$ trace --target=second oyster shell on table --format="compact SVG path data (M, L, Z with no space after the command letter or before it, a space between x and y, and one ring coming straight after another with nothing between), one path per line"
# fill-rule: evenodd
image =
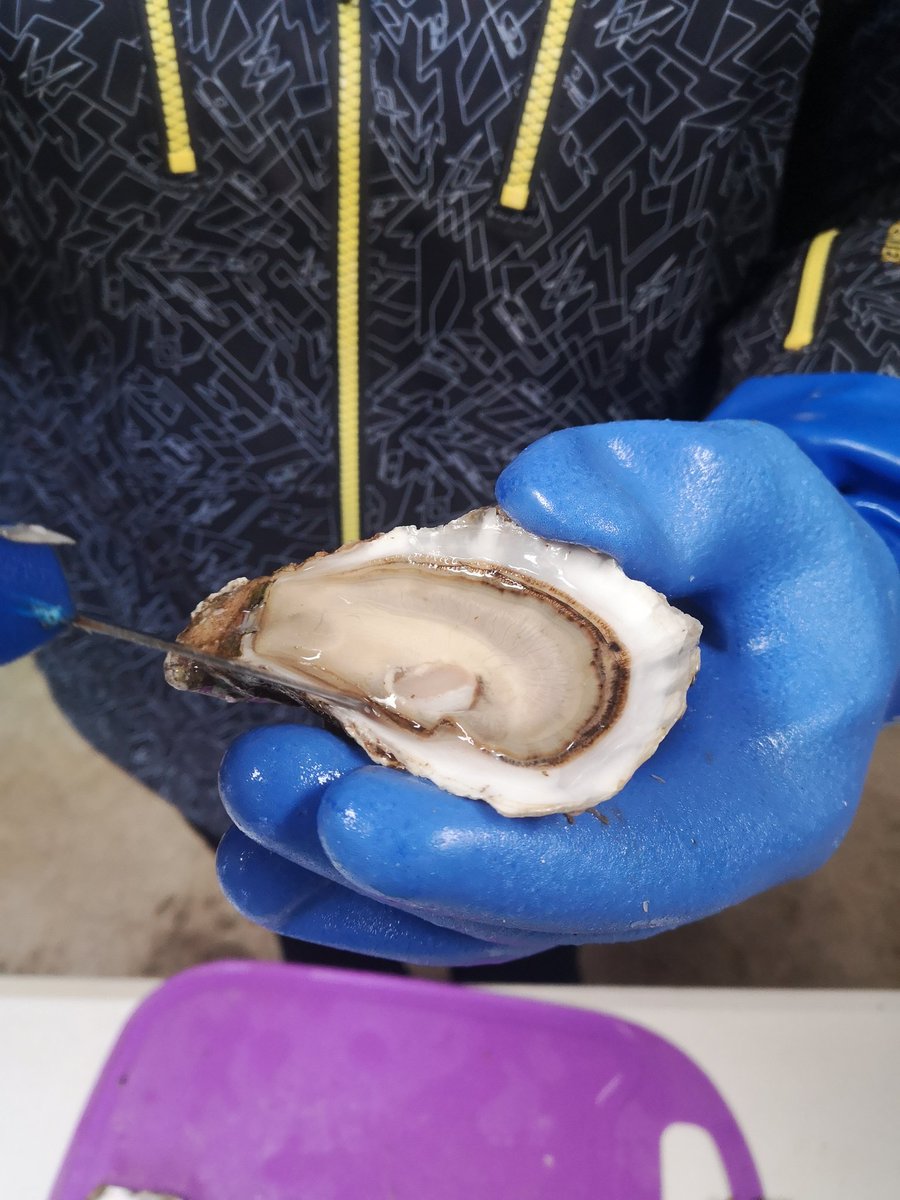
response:
M628 578L612 558L579 546L550 542L527 532L497 509L487 507L435 528L402 527L254 580L237 580L199 605L181 642L251 666L273 679L265 698L305 702L333 719L379 763L402 767L458 795L485 800L505 816L530 816L586 810L617 793L684 712L687 690L698 668L700 624L646 585ZM213 678L202 669L170 654L166 674L172 686L229 696L260 694ZM303 682L335 692L335 701L304 701Z

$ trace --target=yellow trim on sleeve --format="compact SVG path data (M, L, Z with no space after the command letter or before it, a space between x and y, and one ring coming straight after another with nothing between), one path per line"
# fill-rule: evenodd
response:
M539 147L547 117L576 0L549 0L549 6L525 100L507 175L500 194L500 203L503 207L524 211L528 202L532 177Z
M178 60L169 0L145 0L146 13L152 51L161 101L167 148L168 169L174 174L194 173L197 168L188 124L183 89Z
M887 264L895 265L900 263L900 222L895 222L889 228L881 252L881 261Z
M820 304L825 272L833 242L839 233L839 229L831 229L816 236L810 243L803 266L795 307L792 324L783 344L785 350L796 351L804 349L812 342L815 331L815 323Z
M338 440L341 534L343 543L359 541L361 522L359 459L359 299L361 100L361 32L359 0L338 0L339 88L337 110L338 144L338 202L336 283L337 341Z

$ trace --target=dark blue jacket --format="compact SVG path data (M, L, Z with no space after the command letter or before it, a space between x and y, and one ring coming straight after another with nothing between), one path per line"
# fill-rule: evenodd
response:
M896 4L831 5L818 42L813 0L575 0L493 0L129 0L21 0L0 9L0 136L4 190L0 215L2 444L0 515L61 528L79 539L66 565L83 610L172 637L198 599L236 574L259 574L362 531L445 520L490 499L496 474L524 445L561 426L629 417L701 417L734 382L762 371L900 370L898 258L890 251L900 152ZM122 647L69 637L46 650L42 663L62 707L93 744L175 802L207 832L221 828L213 778L225 742L253 720L284 719L284 711L236 709L166 690L158 661ZM787 349L810 239L840 222L824 261L814 322L804 343Z

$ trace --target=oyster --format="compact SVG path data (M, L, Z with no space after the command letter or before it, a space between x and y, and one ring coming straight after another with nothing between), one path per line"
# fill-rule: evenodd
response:
M496 508L484 508L437 528L401 527L254 580L237 579L199 605L179 642L250 666L271 679L271 687L251 688L169 654L166 677L176 688L207 691L231 699L249 696L306 703L334 720L379 763L403 768L461 796L483 799L507 817L583 812L618 792L685 711L687 690L699 666L699 622L675 609L651 587L628 578L612 558L579 546L549 542L527 532ZM336 693L334 702L304 698L304 684Z

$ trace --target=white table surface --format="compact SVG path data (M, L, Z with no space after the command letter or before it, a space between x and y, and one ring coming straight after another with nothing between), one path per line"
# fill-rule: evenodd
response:
M692 1056L716 1083L741 1125L762 1174L766 1200L890 1200L900 1193L900 992L811 992L520 986L496 990L617 1014L662 1034ZM0 977L0 1199L5 1200L45 1200L62 1156L97 1073L128 1015L155 985L149 980L82 980ZM714 1163L701 1163L697 1146L689 1144L696 1166L668 1186L665 1200L727 1200Z

